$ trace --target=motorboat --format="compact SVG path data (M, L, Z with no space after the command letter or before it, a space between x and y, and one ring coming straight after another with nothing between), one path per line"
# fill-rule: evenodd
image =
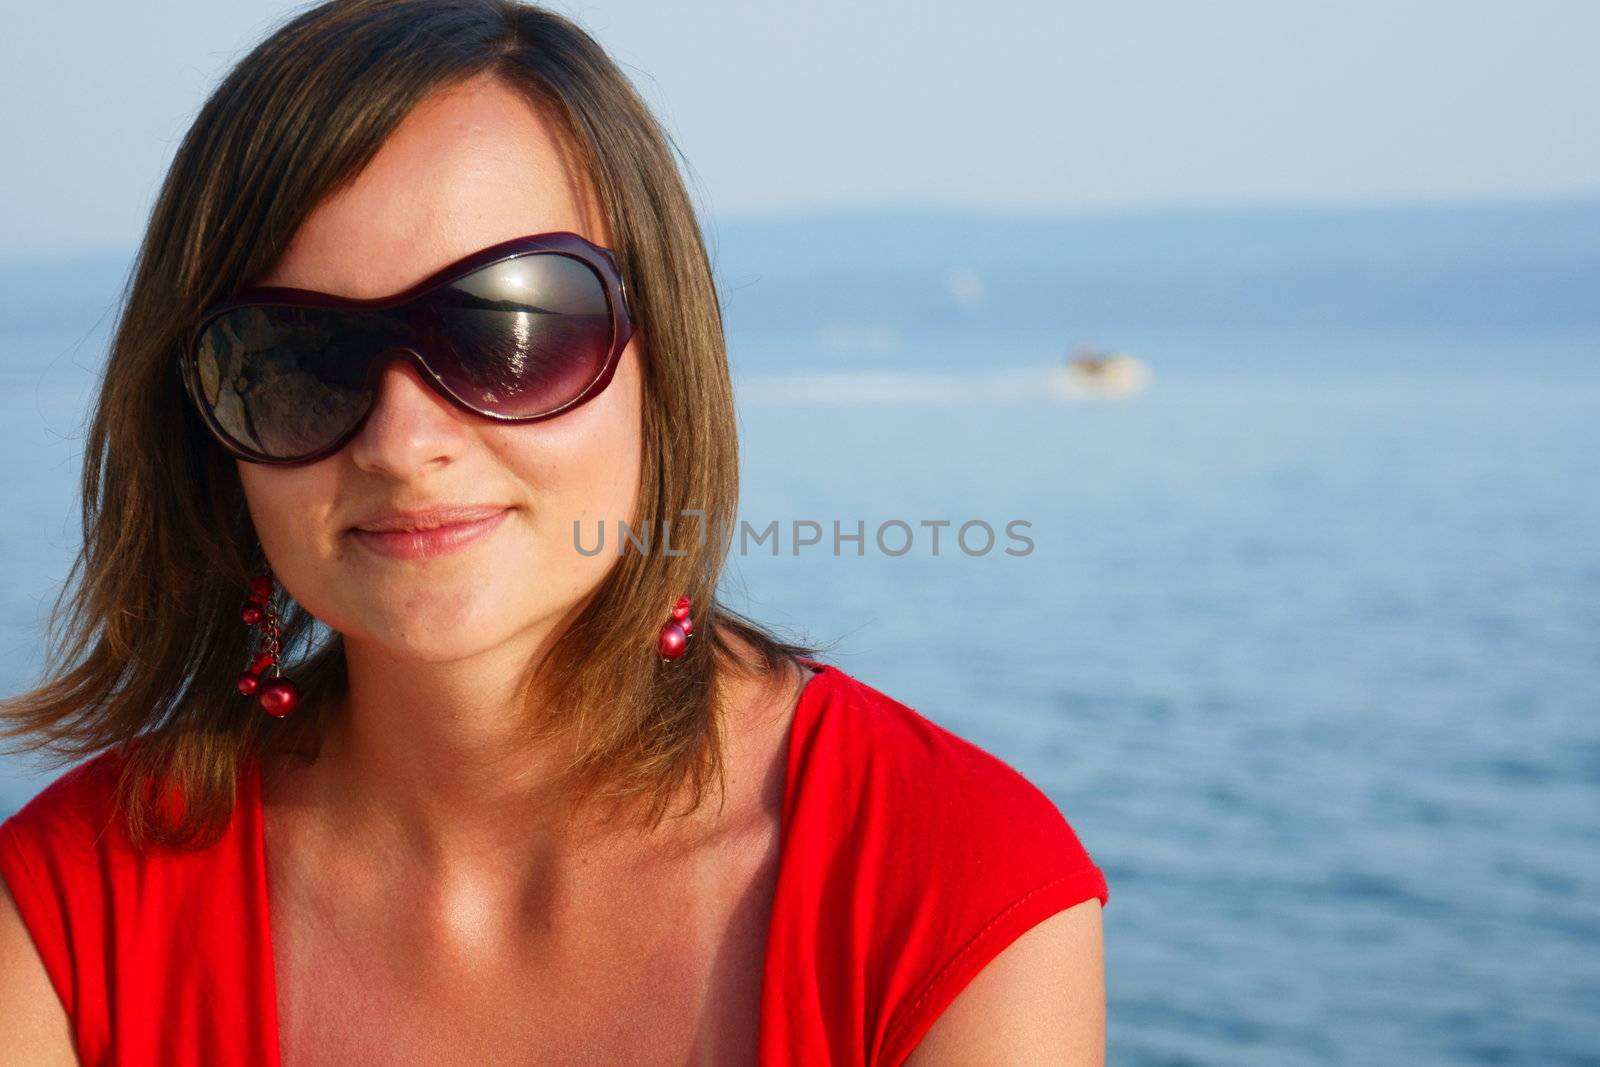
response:
M1052 385L1058 394L1071 399L1092 400L1119 400L1138 395L1146 389L1151 379L1150 370L1144 362L1127 353L1089 344L1076 344L1064 365L1055 369Z

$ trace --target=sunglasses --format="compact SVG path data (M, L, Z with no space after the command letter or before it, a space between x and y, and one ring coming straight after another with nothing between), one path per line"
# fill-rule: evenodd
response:
M356 434L372 410L382 368L393 358L409 359L438 393L463 410L504 423L531 423L561 415L600 394L608 385L635 326L627 307L627 292L613 252L563 230L512 239L472 253L397 295L361 300L287 287L252 287L205 309L180 358L180 375L207 428L227 450L243 460L266 464L298 464L332 455Z

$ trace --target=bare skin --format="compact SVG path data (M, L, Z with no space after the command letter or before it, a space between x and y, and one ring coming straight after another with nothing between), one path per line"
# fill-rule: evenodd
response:
M342 758L335 751L309 766L279 766L265 810L269 889L284 1063L556 1063L725 1064L754 1062L763 958L776 880L786 741L794 707L811 672L796 664L784 677L739 686L730 721L728 797L719 812L714 801L686 820L669 821L648 837L604 831L548 842L539 854L517 856L496 850L446 861L421 851L400 820L353 795L341 777Z

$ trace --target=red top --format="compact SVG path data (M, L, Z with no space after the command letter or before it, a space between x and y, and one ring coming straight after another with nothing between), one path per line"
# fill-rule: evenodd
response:
M761 1064L899 1065L966 984L1005 947L1043 919L1093 896L1108 901L1106 880L1052 801L1010 766L841 670L808 660L818 671L800 698L788 747L777 884L765 957L759 1033ZM134 852L110 810L118 757L110 750L65 772L0 827L0 868L70 1020L81 1063L278 1067L278 1025L268 912L258 765L249 762L239 780L239 802L227 834L206 850Z

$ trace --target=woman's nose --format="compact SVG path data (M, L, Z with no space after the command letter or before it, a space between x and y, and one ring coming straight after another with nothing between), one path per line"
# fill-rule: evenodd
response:
M439 392L424 370L415 364L409 352L396 350L384 355L385 361L376 383L372 409L362 427L350 443L352 458L362 469L379 470L404 478L433 462L454 457L471 441L470 417Z

